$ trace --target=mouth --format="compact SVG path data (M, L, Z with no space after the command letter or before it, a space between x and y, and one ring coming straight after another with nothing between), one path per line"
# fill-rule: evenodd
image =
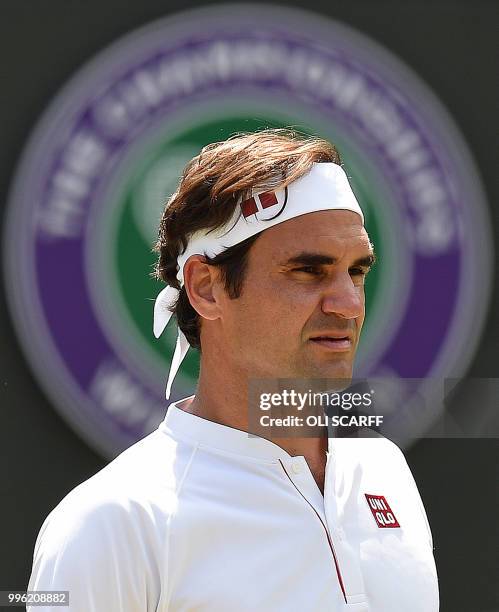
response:
M339 352L348 351L352 349L352 340L348 335L342 336L321 335L316 337L310 338L310 341L316 345L324 349L331 351L335 351Z

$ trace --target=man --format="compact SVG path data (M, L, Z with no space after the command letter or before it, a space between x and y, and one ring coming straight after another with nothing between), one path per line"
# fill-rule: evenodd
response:
M200 377L195 395L170 405L162 425L68 495L48 517L37 539L30 590L69 590L71 611L320 612L433 612L438 610L438 591L430 531L416 485L400 449L381 436L365 439L301 436L249 435L253 406L249 405L248 384L254 379L351 379L354 359L364 318L364 280L375 258L361 210L351 190L334 146L320 139L303 137L284 130L267 130L207 146L188 165L164 212L159 231L157 275L169 285L160 294L155 305L154 332L159 337L174 311L180 329L167 387L167 395L189 345L200 350Z

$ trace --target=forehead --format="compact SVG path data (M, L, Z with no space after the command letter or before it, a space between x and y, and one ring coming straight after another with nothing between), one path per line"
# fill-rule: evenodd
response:
M367 232L363 226L360 216L351 211L343 210L327 210L304 214L274 226L263 232L254 246L262 253L272 254L272 257L282 257L297 251L310 250L316 251L320 250L335 256L350 252L357 254L367 253L372 250Z

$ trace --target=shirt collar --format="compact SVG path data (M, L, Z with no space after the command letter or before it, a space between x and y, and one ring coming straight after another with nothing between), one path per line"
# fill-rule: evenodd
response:
M287 463L292 457L284 449L269 440L232 427L220 424L187 412L177 406L185 400L195 397L193 395L171 403L169 406L161 427L173 433L203 445L262 460L273 461L281 460ZM332 442L329 438L329 448Z

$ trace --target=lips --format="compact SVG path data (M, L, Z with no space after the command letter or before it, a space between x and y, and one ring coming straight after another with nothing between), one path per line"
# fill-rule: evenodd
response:
M349 335L332 334L323 335L316 336L309 339L316 345L328 350L339 351L346 351L352 349L352 341Z

